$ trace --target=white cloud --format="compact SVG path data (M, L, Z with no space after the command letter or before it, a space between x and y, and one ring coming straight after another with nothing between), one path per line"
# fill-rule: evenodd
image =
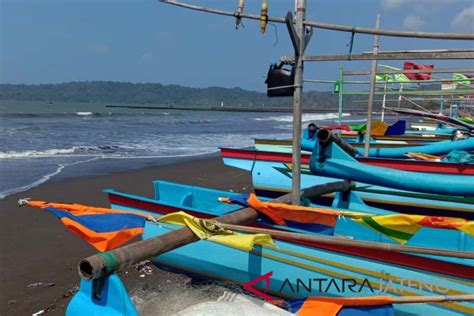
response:
M470 6L472 7L468 7L462 10L453 20L451 24L452 28L462 30L465 32L473 32L474 30L474 5Z
M406 6L409 6L417 8L417 10L424 10L428 8L433 8L433 6L440 7L464 1L466 2L472 0L382 0L382 9L386 11L395 10L399 9Z
M425 21L419 16L409 15L410 16L406 16L402 24L402 28L409 31L418 31L422 30L423 26L425 25Z

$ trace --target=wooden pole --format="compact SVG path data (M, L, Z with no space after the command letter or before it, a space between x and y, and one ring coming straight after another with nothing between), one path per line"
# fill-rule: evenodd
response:
M310 21L304 21L303 24L310 27L353 33L370 34L375 35L397 37L423 38L432 39L459 40L474 40L474 33L442 33L420 32L398 31L392 30L374 29L357 27ZM260 20L260 15L234 12L215 9L184 3L173 0L160 0L161 2L189 9L215 14L256 20ZM271 16L268 16L268 21L278 23L286 23L284 18L280 18Z
M364 151L364 156L368 157L369 153L371 132L372 118L373 106L373 102L375 90L376 79L377 67L378 63L377 60L372 60L372 64L370 82L370 91L368 100L368 104L367 121L366 125ZM373 55L377 55L379 46L379 35L374 35ZM380 29L380 14L378 14L376 20L376 29Z
M424 303L447 302L453 302L470 301L474 301L474 294L466 294L462 295L449 295L445 296L441 295L431 296L411 296L393 297L393 303L401 304L408 303Z
M220 227L236 231L254 234L260 233L270 235L275 238L285 239L299 241L307 241L333 245L354 247L366 249L380 250L394 252L401 252L442 256L469 259L474 259L474 253L469 251L459 251L425 247L421 247L401 245L378 242L363 241L357 240L353 240L341 237L333 237L283 231L272 229L262 228L222 223L217 223Z
M298 36L299 44L295 56L295 62L296 64L294 86L295 84L294 97L293 112L292 159L292 190L291 194L292 198L292 204L296 205L300 205L301 161L301 148L302 114L302 99L303 77L303 58L305 46L305 28L302 22L305 20L306 8L306 0L295 0L296 8L295 25L296 33Z

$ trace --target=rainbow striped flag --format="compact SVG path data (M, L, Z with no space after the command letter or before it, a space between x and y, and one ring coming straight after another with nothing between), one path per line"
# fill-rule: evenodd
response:
M366 216L361 218L352 219L357 222L366 226L382 234L399 243L404 244L410 240L421 227L427 227L441 229L450 229L462 231L474 237L474 222L459 218L455 218L435 216L430 216L403 214L395 214L391 215Z

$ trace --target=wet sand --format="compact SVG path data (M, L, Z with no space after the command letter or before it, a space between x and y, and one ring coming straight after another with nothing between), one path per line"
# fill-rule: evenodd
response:
M114 188L125 192L153 197L152 180L159 179L234 191L245 192L250 189L251 178L249 173L223 165L221 157L211 157L191 160L177 164L172 164L94 177L87 177L48 182L24 192L9 196L0 201L0 315L30 315L41 310L47 310L49 315L62 315L69 301L71 290L80 283L77 271L77 264L82 258L95 253L94 249L65 228L54 216L38 209L27 207L17 207L18 198L29 197L33 199L69 203L79 203L94 206L109 207L106 195L101 191L106 188ZM139 287L146 283L162 282L174 277L167 273L154 270L153 276L138 278L141 273L132 268L125 276L125 283L129 289ZM30 286L38 282L55 284L52 286Z

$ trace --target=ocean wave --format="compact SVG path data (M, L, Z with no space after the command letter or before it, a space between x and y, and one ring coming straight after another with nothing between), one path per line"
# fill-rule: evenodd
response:
M10 189L0 192L0 199L2 199L12 194L13 194L29 190L30 189L38 186L42 184L60 173L66 167L78 164L86 163L94 160L99 159L99 157L96 157L81 161L77 161L69 164L58 164L58 165L57 169L50 173L42 176L41 178L33 182L23 186L11 189Z
M69 148L55 149L36 150L14 151L8 151L0 152L0 159L30 158L48 157L59 156L67 156L72 155L79 154L83 155L88 153L91 155L96 155L100 152L112 152L117 150L121 148L120 146L112 145L108 145L106 146L74 146Z
M335 119L339 117L339 113L319 113L321 114L313 113L302 114L302 121L304 122L317 121L326 120L330 120ZM254 120L261 121L267 121L288 122L292 122L293 120L293 115L279 115L277 116L273 116L261 118L254 118ZM342 113L342 117L347 117L351 115L350 113Z

